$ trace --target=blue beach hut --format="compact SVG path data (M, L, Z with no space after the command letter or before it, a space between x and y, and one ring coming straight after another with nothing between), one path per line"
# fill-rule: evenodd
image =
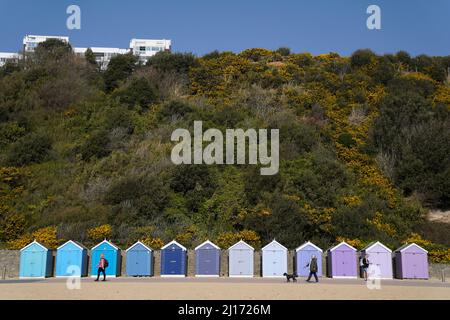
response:
M218 277L220 268L220 248L209 240L207 240L195 248L196 258L196 277Z
M153 260L153 250L144 244L142 242L138 241L126 250L126 276L149 276L153 275L153 270L152 266Z
M310 262L313 255L315 255L317 259L317 263L318 267L317 276L321 277L323 273L322 268L322 260L323 250L314 244L308 241L296 249L296 272L298 276L305 277L309 276L310 267L306 267Z
M117 277L120 273L120 265L121 261L120 250L117 246L110 242L105 239L105 240L101 242L95 246L91 249L91 277L97 277L98 265L100 260L101 254L104 254L104 258L108 261L108 266L105 271L106 275L110 277Z
M19 278L43 278L52 276L53 262L53 258L52 251L41 244L35 240L20 250L20 257Z
M186 248L174 240L173 240L161 248L161 277L186 277L186 270L187 250Z
M56 257L55 277L83 276L87 276L87 248L75 241L70 240L57 248Z

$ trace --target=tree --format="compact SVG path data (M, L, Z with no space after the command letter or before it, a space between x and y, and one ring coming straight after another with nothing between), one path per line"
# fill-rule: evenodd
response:
M118 55L112 58L111 59L108 65L108 67L104 74L105 90L108 92L110 92L118 87L120 83L128 78L133 72L136 68L138 59L136 56L130 53L123 55Z
M97 67L97 64L95 56L91 48L88 48L84 54L86 61L92 65L96 65Z
M173 53L162 51L156 54L148 59L147 64L162 72L174 72L182 74L187 74L191 67L194 67L198 65L197 58L191 53Z
M356 68L360 68L366 65L369 65L376 56L374 52L372 50L368 49L362 49L355 51L351 56L350 61L351 67Z

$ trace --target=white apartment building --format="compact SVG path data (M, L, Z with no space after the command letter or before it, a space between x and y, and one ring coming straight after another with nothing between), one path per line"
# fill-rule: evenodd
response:
M0 67L4 66L8 61L12 62L17 63L20 57L20 54L16 53L4 52L0 52Z
M31 35L26 35L23 39L23 44L24 52L34 52L39 43L45 42L47 40L52 39L56 39L69 43L69 37L63 36L51 36Z
M101 47L89 47L93 52L101 70L106 70L107 67L112 57L121 54L126 54L130 52L139 57L139 61L145 64L148 58L162 51L171 51L171 40L161 39L131 39L129 49ZM23 53L32 53L40 43L50 39L57 39L69 43L69 37L65 36L26 35L23 39ZM9 60L17 62L21 55L17 53L0 53L0 67L4 65ZM83 56L88 48L80 47L73 48L75 55Z
M171 51L171 40L161 39L162 40L140 39L132 39L130 42L130 48L135 55L139 57L140 61L145 63L148 58L152 56L161 51Z
M125 54L129 52L129 49L112 48L102 47L92 47L89 49L91 49L95 57L96 61L99 66L101 70L106 70L109 63L112 57L122 54ZM84 57L85 53L86 52L88 48L83 48L75 47L74 50L75 54L79 55Z

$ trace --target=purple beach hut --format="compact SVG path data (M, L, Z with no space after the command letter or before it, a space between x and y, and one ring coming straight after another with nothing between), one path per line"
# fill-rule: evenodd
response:
M328 277L337 278L357 278L357 261L356 254L357 250L353 247L345 242L342 242L337 245L327 250L327 271Z
M395 250L395 263L396 277L400 279L429 279L428 266L428 251L424 249L418 245L414 243L410 243L402 246Z
M369 269L369 273L372 273L372 278L387 279L393 279L392 256L392 251L382 243L377 241L378 242L371 242L368 246L361 250L361 258L368 254L368 259L370 263Z

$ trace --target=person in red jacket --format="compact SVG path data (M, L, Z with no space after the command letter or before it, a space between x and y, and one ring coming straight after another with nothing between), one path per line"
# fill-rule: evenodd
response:
M98 264L98 272L97 277L95 281L99 281L100 273L104 274L103 275L103 280L101 281L106 281L106 274L105 270L106 266L106 259L104 258L104 254L101 254L100 256L100 260Z

